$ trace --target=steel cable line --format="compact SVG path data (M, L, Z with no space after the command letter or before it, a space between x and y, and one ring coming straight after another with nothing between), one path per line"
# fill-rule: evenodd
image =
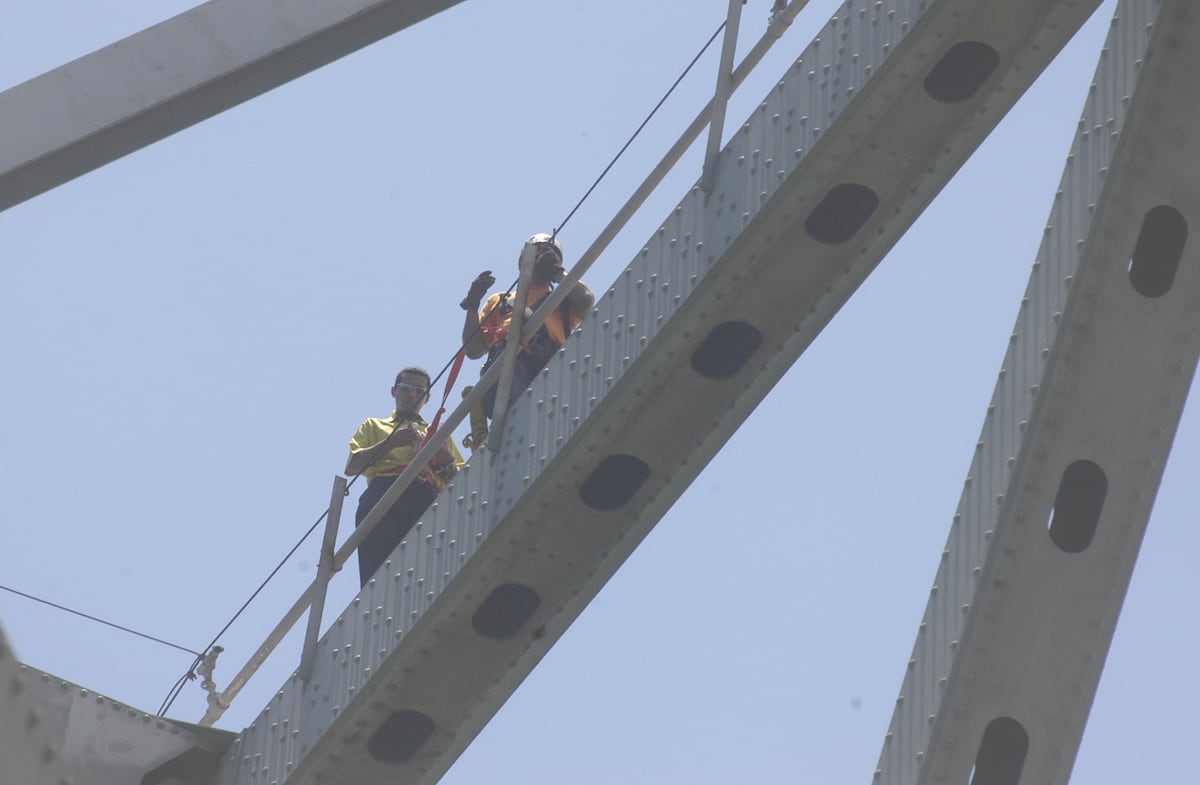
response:
M644 128L669 97L724 29L727 21L722 21L710 38L680 74L675 81L609 163L562 222L551 233L556 236L582 205Z
M324 520L328 517L329 508L327 508L251 594L203 650L208 653L292 556ZM160 717L169 709L187 681L193 680L196 676L195 669L202 661L206 654L198 654L196 659L185 674L175 684L157 713Z
M169 641L103 619L10 587L5 585L0 585L0 589L25 598L81 617L154 642L198 656L202 656L199 652Z

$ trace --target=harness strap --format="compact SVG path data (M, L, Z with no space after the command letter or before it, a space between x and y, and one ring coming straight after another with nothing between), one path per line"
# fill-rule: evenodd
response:
M448 375L442 400L438 410L426 434L421 446L424 447L435 434L439 426L441 418L446 410L446 402L461 369L465 358L465 352L461 349L455 357Z
M488 346L488 358L483 367L485 371L492 360L502 351L508 336L508 330L502 326L486 327L481 326L480 331L487 336L498 335L499 337ZM568 338L572 331L570 320L569 303L564 299L561 303L559 309L559 317L561 321L563 338ZM498 310L502 319L513 311L506 292L500 299L498 303L484 318L485 322L490 320L492 313ZM528 355L533 353L531 346L536 337L540 335L546 340L553 341L546 324L544 322L528 343L520 350ZM549 297L553 289L538 299L530 308L534 311Z

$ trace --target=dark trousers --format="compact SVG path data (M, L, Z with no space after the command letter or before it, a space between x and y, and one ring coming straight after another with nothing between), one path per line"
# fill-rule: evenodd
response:
M410 485L360 545L357 552L360 572L360 586L365 586L367 582L388 558L436 498L438 492L426 482L419 480ZM365 519L375 505L395 481L396 477L379 477L371 481L360 497L355 518L356 527Z
M527 353L522 352L517 355L515 363L509 397L509 408L515 402L516 398L528 388L542 367L537 365L535 360ZM488 418L492 419L499 383L491 387L484 396L482 402L483 411Z

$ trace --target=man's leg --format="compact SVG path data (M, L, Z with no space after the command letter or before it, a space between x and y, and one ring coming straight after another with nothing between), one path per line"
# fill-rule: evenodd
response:
M407 535L437 497L437 491L427 483L419 481L413 483L400 497L389 513L394 526L389 530L394 533L395 541L392 550Z
M359 546L358 552L361 588L375 574L421 517L437 496L437 491L424 482L416 481L396 501L380 522ZM368 486L361 496L356 514L356 526L362 521L395 480L392 478L378 478Z
M518 355L515 363L509 397L509 408L513 405L518 397L528 388L541 368L533 366L533 362L527 354L523 352ZM482 402L484 412L488 418L492 420L498 384L492 387L484 396Z
M498 384L494 384L486 391L481 401L481 407L486 417L490 420L492 417L498 388Z
M360 587L364 585L383 563L390 551L386 546L387 539L385 532L387 522L386 517L360 544L357 550L360 578ZM355 518L356 528L360 525L393 482L395 478L379 478L369 484L360 496Z

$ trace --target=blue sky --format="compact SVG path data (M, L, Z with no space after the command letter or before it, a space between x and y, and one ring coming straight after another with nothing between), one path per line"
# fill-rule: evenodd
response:
M0 387L0 488L8 506L0 532L0 582L191 648L203 647L325 508L350 436L363 417L388 414L391 376L407 363L440 369L458 345L461 295L481 268L508 282L524 237L556 227L725 15L726 1L536 0L515 4L473 0L222 115L0 214L0 320L6 383ZM869 782L1047 214L1115 2L1108 0L728 444L444 778L459 783ZM1200 696L1191 608L1200 428L1193 405L1182 422L1075 769L1074 782L1187 781L1193 772L1186 721ZM153 712L192 657L0 592L0 623L23 662ZM7 9L0 31L0 88L9 87L189 7L163 0L44 0ZM570 265L713 92L716 46L560 234ZM224 685L315 573L314 537L224 637L217 682ZM586 277L602 292L696 177L700 143ZM728 128L736 127L839 4L815 0L730 103ZM299 640L291 636L218 725L236 731L250 722L298 661ZM762 33L770 2L751 0L743 13L741 53ZM190 684L169 714L193 722L205 712L203 691ZM358 588L351 570L334 580L326 617L335 616Z

